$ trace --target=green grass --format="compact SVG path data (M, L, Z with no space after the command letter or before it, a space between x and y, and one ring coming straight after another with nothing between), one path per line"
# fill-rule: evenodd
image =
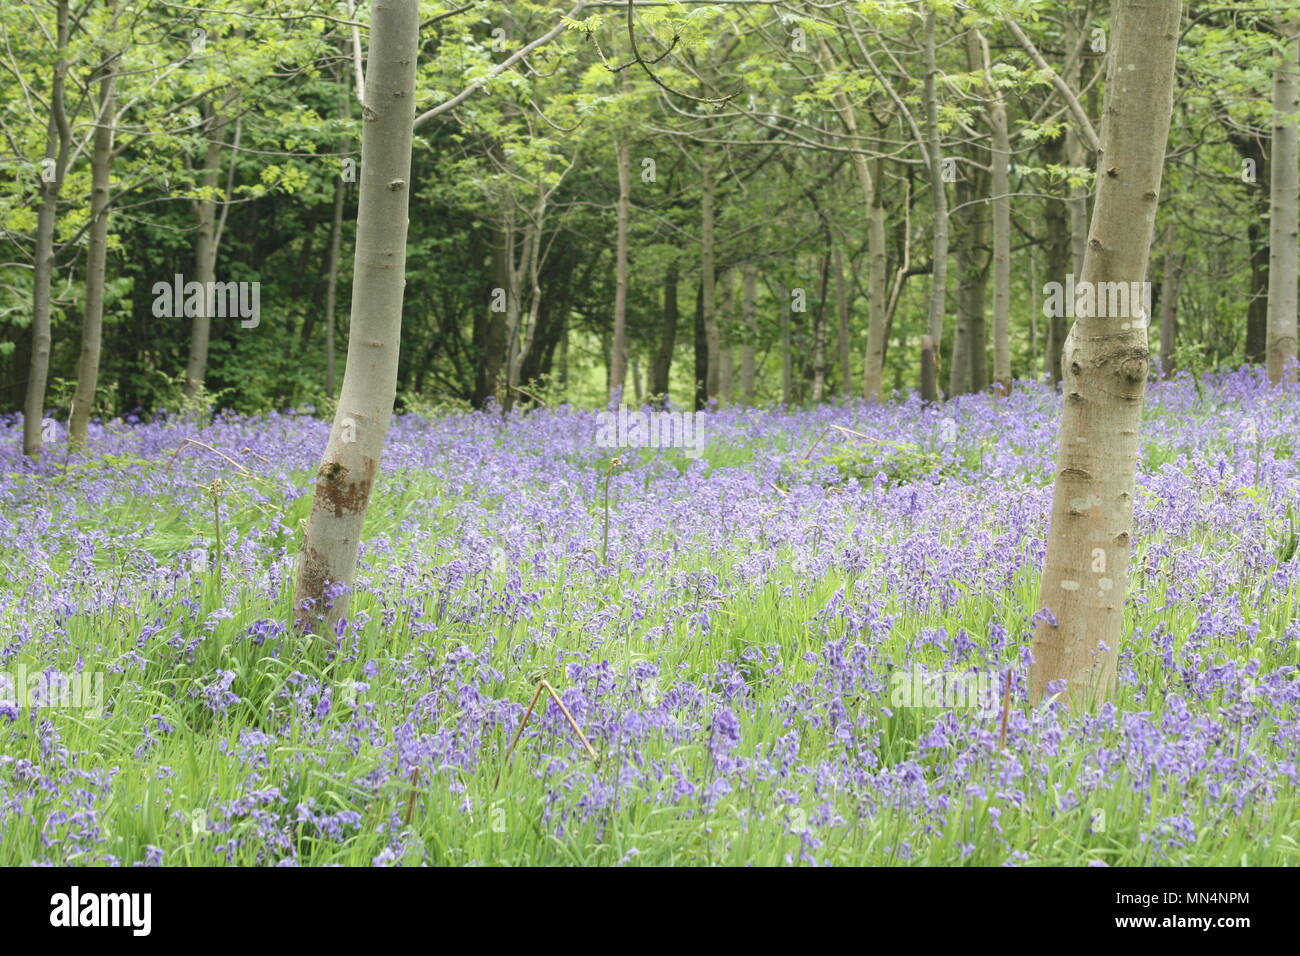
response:
M1087 801L1069 807L1065 794L1083 789L1075 757L1053 757L1035 741L1017 752L1032 776L997 785L1008 759L995 748L974 758L971 774L988 793L950 806L945 827L933 829L909 807L865 804L862 792L817 792L810 779L774 780L725 795L709 810L696 798L678 805L644 800L667 783L623 788L615 805L586 818L570 817L561 837L543 811L569 784L585 789L591 771L616 792L614 755L594 767L560 734L524 739L507 767L501 762L508 743L499 729L479 744L485 758L473 770L450 770L434 783L387 776L389 734L364 730L404 721L427 686L393 679L463 643L482 652L501 676L478 684L480 693L526 705L541 673L563 690L565 674L554 665L556 651L589 652L590 636L580 627L560 628L550 648L527 640L528 624L562 620L577 601L612 604L649 582L626 570L595 576L580 574L545 591L528 622L442 620L435 636L415 635L408 607L386 624L374 593L358 593L352 611L369 615L352 662L337 654L332 640L289 633L260 647L239 636L256 620L290 618L287 584L274 605L249 592L228 559L224 595L211 568L172 596L133 595L111 612L71 614L56 646L38 644L41 666L106 671L108 713L100 719L69 709L49 711L59 743L92 792L101 829L93 854L139 861L149 846L163 847L169 864L266 863L294 854L303 865L368 865L394 842L389 829L411 813L402 861L438 864L780 864L800 860L800 830L810 825L818 861L845 864L1004 864L1015 851L1036 865L1291 864L1300 862L1300 823L1294 799L1250 800L1242 813L1228 812L1226 798L1199 803L1193 843L1161 849L1140 838L1196 794L1173 780L1136 780L1123 768ZM706 637L679 620L653 645L637 638L604 644L597 653L622 674L641 659L656 661L665 687L680 673L698 680L751 647L776 650L786 670L778 682L758 667L741 667L756 705L744 717L738 755L763 755L787 731L772 705L780 691L814 679L822 646L839 635L834 621L823 634L812 622L835 593L862 580L835 570L809 584L786 563L763 587L721 600ZM1037 576L1023 572L1001 594L967 594L941 613L918 613L883 594L893 627L870 652L883 670L927 657L915 641L928 628L984 634L993 620L1015 633L1032 612ZM432 542L455 524L456 493L412 472L385 475L372 505L367 535L392 535L398 559L426 560L398 533L403 521L418 514ZM75 824L47 825L52 813L71 810L68 789L36 790L0 830L0 864L91 861L73 846ZM873 716L881 768L914 760L932 774L951 767L956 751L916 748L937 712L889 708L882 693L845 702L855 714ZM1235 660L1259 659L1265 672L1295 662L1295 649L1273 639L1293 622L1294 594L1264 603L1241 598L1241 613L1261 626L1255 639L1223 648ZM148 513L152 528L134 546L161 559L212 533L212 514L178 508ZM1147 602L1129 609L1128 631L1187 633L1196 623L1194 607L1167 603L1159 574L1146 585ZM293 734L292 674L298 672L335 689L334 706L319 735ZM654 736L640 745L640 764L679 764L696 780L709 778L712 759L700 736L688 744ZM1124 711L1160 711L1172 680L1154 653L1132 657L1146 700L1122 687L1115 704ZM220 810L260 786L278 786L284 801L266 806L278 815L284 847L269 853L255 814L226 814ZM38 726L0 722L0 753L54 770ZM231 491L223 500L222 522L233 541L267 525L267 509ZM357 812L360 824L329 840L295 818L295 804L309 798L318 813ZM240 702L219 716L190 694L219 671L233 671ZM803 721L799 764L843 762L845 750ZM674 571L708 570L725 579L744 552L704 555L686 550ZM85 527L139 521L129 502L81 511ZM206 616L221 606L230 610L189 658L165 645L195 638ZM252 766L229 753L250 730L274 737ZM310 501L301 496L275 515L290 529L299 529ZM1269 722L1241 748L1272 749ZM430 593L423 602L424 619L439 619L444 599ZM354 705L340 691L356 680L372 686ZM841 823L812 823L820 804L832 809ZM157 714L174 730L146 741ZM669 623L653 615L637 624L635 634ZM995 795L998 790L1025 792L1023 806ZM1294 554L1294 522L1277 532ZM38 666L27 650L6 668ZM776 791L794 788L797 806L785 807ZM163 628L142 644L140 630L156 620ZM1010 647L1002 664L1016 666L1018 646ZM466 587L500 587L505 575ZM741 463L744 452L726 452L721 462ZM110 568L116 556L105 549L96 560ZM441 718L443 727L457 724L454 707ZM6 550L0 559L13 566L22 556ZM145 665L120 669L137 652ZM373 679L362 670L368 660L380 669ZM1218 546L1208 530L1196 545ZM184 600L197 601L198 613L184 613ZM20 624L11 609L7 631ZM1145 551L1131 565L1144 569Z

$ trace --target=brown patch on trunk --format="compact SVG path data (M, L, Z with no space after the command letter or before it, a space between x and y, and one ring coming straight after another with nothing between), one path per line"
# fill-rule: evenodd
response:
M318 472L313 507L333 511L335 517L340 518L349 513L364 512L367 508L376 470L375 459L366 458L364 473L355 480L347 467L336 461L323 464Z
M323 556L314 548L304 548L300 557L300 565L294 600L294 615L296 626L302 631L310 631L314 628L323 615L322 603L325 587L328 582L328 565ZM304 608L303 604L309 601L311 606Z

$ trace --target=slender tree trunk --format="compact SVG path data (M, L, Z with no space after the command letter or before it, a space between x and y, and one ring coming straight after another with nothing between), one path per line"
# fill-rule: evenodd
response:
M878 402L882 400L883 368L888 336L889 311L887 301L887 257L885 211L879 190L875 190L870 204L868 226L869 300L868 331L864 373L864 396L868 402Z
M1113 686L1123 626L1139 432L1149 359L1144 297L1138 294L1118 316L1077 318L1065 344L1063 404L1050 524L1034 634L1032 686L1035 699L1056 691L1058 681L1075 707L1088 706L1108 696ZM1107 84L1104 127L1097 168L1107 170L1098 190L1082 279L1090 283L1121 282L1140 288L1146 276L1172 108L1174 71L1181 15L1181 0L1114 0L1111 7L1115 82Z
M694 328L694 371L695 377L694 406L697 410L705 407L708 400L707 381L708 383L709 355L703 299L703 290L704 284L702 280L697 284L696 293Z
M1046 230L1047 281L1066 284L1068 274L1074 274L1076 279L1080 276L1071 264L1071 252L1066 210L1064 203L1056 198L1049 198L1044 201L1044 222ZM1052 384L1059 384L1062 379L1062 353L1068 325L1064 310L1057 310L1060 314L1049 315L1046 342L1047 356L1047 370ZM1063 151L1063 137L1058 137L1054 140L1044 142L1044 160L1050 164L1060 164Z
M719 395L726 404L734 401L734 355L726 321L717 322L720 352L719 365ZM722 301L721 318L728 320L734 315L735 292L733 282L734 274L731 270L723 272L721 277L722 293Z
M833 265L835 276L836 310L837 318L837 352L839 371L838 392L843 395L850 395L852 384L849 300L842 250L837 244L833 249Z
M325 310L326 394L332 397L335 392L335 359L336 305L345 189L341 177L335 181L327 280Z
M1003 395L1009 394L1012 386L1010 355L1010 312L1011 206L1009 167L1011 152L1008 117L1004 99L993 78L987 41L978 30L973 30L978 42L989 100L987 110L991 136L992 251L993 291L994 382ZM984 388L984 380L976 375L972 384L978 391ZM982 347L978 359L983 369ZM1086 191L1083 213L1086 219Z
M1264 364L1266 356L1270 251L1268 230L1255 221L1248 226L1248 239L1250 250L1250 297L1247 307L1247 323L1245 349L1245 358L1248 363ZM1266 199L1263 204L1266 211L1271 204ZM1261 223L1268 216L1267 211L1260 218Z
M925 393L924 388L928 382L932 387L937 382L938 372L936 361L936 352L933 337L926 333L921 339L921 379L923 386L923 397Z
M936 86L937 68L935 50L935 11L927 6L925 16L924 41L925 65L924 98L934 219L931 285L927 330L932 342L931 363L922 362L921 392L923 401L932 402L939 400L938 380L946 303L949 230L947 200L943 178L943 161L938 123L938 108ZM930 378L925 377L927 367L934 373Z
M1039 309L1038 298L1039 287L1037 269L1037 250L1032 247L1025 251L1028 264L1028 276L1030 299L1029 323L1030 359L1031 379L1039 359L1038 324ZM1045 376L1040 373L1036 379L1043 382Z
M792 305L790 288L782 284L781 288L782 296L780 307L780 325L782 368L782 402L788 406L794 403L793 347L792 336Z
M617 207L616 274L616 285L613 336L613 348L609 401L614 402L624 388L626 373L625 355L626 349L626 329L628 274L628 237L630 194L630 145L624 138L618 145L617 156L619 191Z
M1087 185L1069 185L1069 199L1067 203L1070 227L1072 272L1076 275L1081 275L1086 250L1088 227L1088 200L1090 192ZM1067 128L1065 143L1067 164L1072 167L1084 167L1089 163L1084 140L1077 123ZM1067 56L1071 56L1081 45L1081 32L1071 13L1066 13L1065 46ZM1069 64L1065 72L1064 79L1069 88L1076 91L1082 89L1084 58L1080 55Z
M510 333L509 300L514 294L512 275L512 230L508 226L492 230L491 263L492 286L485 306L487 313L483 326L482 348L479 357L481 371L478 377L478 404L484 408L493 397L499 404L504 403L506 372L510 349L509 338Z
M748 406L754 405L755 395L757 322L756 315L757 285L757 265L751 262L744 265L742 275L742 309L745 332L745 340L742 347L741 368L741 390L744 403Z
M826 332L825 309L827 298L830 262L830 254L823 254L817 306L813 314L812 401L817 404L824 400L826 381Z
M419 0L373 0L371 16L370 44L365 83L366 97L348 356L335 419L316 479L315 496L301 552L295 594L296 619L301 628L314 627L323 615L328 626L346 614L347 598L331 586L352 586L361 533L392 413L396 390L404 284L419 17Z
M663 295L663 322L658 352L651 368L649 389L651 396L662 399L666 402L669 391L669 381L679 315L678 298L678 268L675 260L668 264L665 273Z
M202 196L196 203L198 228L196 238L195 265L195 279L205 291L215 279L216 245L216 192L219 183L224 130L226 121L219 111L205 101L202 110L205 120L207 139L203 169L200 181ZM212 298L204 295L202 308L192 317L190 349L186 372L185 395L193 398L204 385L211 332Z
M1251 205L1247 234L1250 272L1246 316L1245 362L1264 365L1266 359L1268 302L1269 230L1266 225L1271 215L1271 172L1268 151L1265 147L1266 139L1244 132L1236 127L1226 113L1221 117L1228 140L1233 144L1242 160L1252 163L1252 176L1243 179Z
M94 403L101 355L110 193L113 145L116 121L114 94L118 59L110 56L100 83L99 115L95 132L92 156L92 179L86 274L86 302L76 389L69 424L69 443L74 449L86 445L89 419Z
M1177 329L1177 304L1181 281L1182 257L1173 247L1174 234L1172 226L1167 229L1162 274L1162 286L1160 298L1160 369L1162 378L1169 378L1175 370L1176 333Z
M337 291L346 187L341 173L335 178L327 279L325 312L326 394L331 397L335 395L336 365ZM350 113L349 74L343 69L340 81L339 106L340 117L346 119ZM347 151L351 144L345 140L342 151Z
M69 0L58 0L56 11L57 23L57 55L52 78L46 136L46 145L40 186L41 198L38 215L33 280L33 311L29 371L24 404L23 449L28 458L40 456L51 343L51 290L54 261L54 242L59 197L66 168L70 137L65 109L65 94L69 37Z
M874 402L880 400L884 358L887 335L887 261L885 211L881 202L879 184L882 178L881 160L876 160L874 176L866 152L858 150L851 155L868 218L867 250L868 268L868 329L863 384L865 399ZM840 92L836 97L838 111L851 138L856 144L860 133L856 112L848 96ZM835 69L829 46L823 42L818 45L822 63L828 75ZM846 395L851 392L849 364L844 357L841 345L842 389ZM837 275L841 274L841 262L837 267Z
M567 394L567 387L569 379L569 330L566 312L561 318L561 325L559 342L557 348L557 375L562 394Z
M701 285L703 318L707 352L707 369L704 392L709 400L718 396L720 376L720 338L716 314L714 226L714 182L710 156L706 153L703 159L703 181L701 237Z
M972 168L961 176L955 186L956 205L965 207L952 217L958 230L957 253L956 320L953 325L953 337L949 365L948 395L955 396L972 391L971 370L974 363L976 325L983 327L987 263L985 258L986 236L984 203L975 202L983 191L989 177ZM979 352L983 356L983 341L981 337Z
M1271 163L1270 252L1266 366L1270 382L1295 382L1297 375L1297 261L1300 257L1300 154L1297 147L1300 106L1300 68L1297 64L1297 38L1300 34L1300 19L1279 23L1278 30L1286 42L1274 73L1272 111L1273 117Z

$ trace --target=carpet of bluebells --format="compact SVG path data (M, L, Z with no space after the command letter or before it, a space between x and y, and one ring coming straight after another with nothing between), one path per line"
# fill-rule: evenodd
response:
M44 675L35 695L0 676L0 865L950 864L1003 865L1295 864L1300 861L1299 518L1300 389L1269 389L1253 370L1152 384L1145 418L1128 614L1115 698L1091 714L1073 714L1055 697L1030 707L1026 682L1060 399L1051 389L1023 382L1009 400L975 395L930 408L913 398L878 407L853 403L798 410L727 409L707 415L704 451L596 447L596 413L569 409L395 417L371 509L348 617L323 637L289 627L295 559L328 424L309 413L113 421L92 428L90 454L72 455L57 441L37 466L20 456L20 422L0 420L0 675ZM996 709L895 702L891 675L975 674L999 689ZM595 760L546 694L505 757L541 677L553 686L600 758ZM102 674L103 708L70 704L59 682Z

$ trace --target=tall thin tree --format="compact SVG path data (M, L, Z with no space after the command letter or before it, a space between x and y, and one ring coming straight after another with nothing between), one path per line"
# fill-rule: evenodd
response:
M300 555L295 592L296 619L301 628L334 622L346 613L346 594L331 595L331 585L352 585L361 534L393 409L396 391L404 286L419 23L419 0L372 0L370 44L364 88L365 100L350 332L346 365L335 418L316 478L315 495Z
M1149 360L1145 296L1129 294L1115 315L1078 316L1063 345L1063 404L1051 515L1033 644L1033 692L1037 699L1061 680L1073 705L1086 706L1108 696L1113 686L1123 626L1140 424ZM1181 15L1181 0L1114 0L1112 7L1114 67L1106 92L1105 123L1098 165L1101 174L1081 280L1095 287L1101 283L1141 284L1146 279L1172 107L1174 73Z

